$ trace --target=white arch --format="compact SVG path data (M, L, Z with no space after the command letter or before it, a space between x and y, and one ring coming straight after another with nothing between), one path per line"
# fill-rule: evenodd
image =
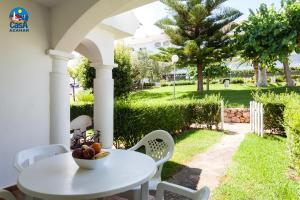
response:
M88 58L91 62L96 63L103 63L102 56L100 50L96 44L92 41L86 38L78 45L78 47L74 50L76 51L82 55Z
M52 32L51 45L53 49L69 52L73 51L80 43L87 34L98 24L104 19L121 13L154 1L155 0L94 0L76 1L76 3L71 0L66 0L66 1L53 8L51 17L52 19Z

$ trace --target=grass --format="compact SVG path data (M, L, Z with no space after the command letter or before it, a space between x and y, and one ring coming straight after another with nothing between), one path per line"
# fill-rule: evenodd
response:
M216 143L219 142L223 134L221 132L206 130L191 130L186 132L175 137L175 145L174 154L171 160L166 163L163 168L162 175L162 177L164 180L169 178L183 167L188 162L196 155L206 150L211 146Z
M196 98L201 98L208 94L220 94L224 98L226 107L249 107L249 103L252 99L252 92L254 92L258 89L255 86L247 84L231 84L228 89L224 89L223 84L212 84L210 87L210 91L206 91L201 95L196 92L196 85L192 85L176 86L176 97L178 100ZM167 87L163 87L150 89L133 93L128 97L132 100L137 101L143 100L144 101L169 101L173 99L173 89L172 85ZM281 93L293 91L300 94L300 86L294 87L286 87L279 84L271 85L269 87L260 89L265 92L271 91L277 93Z
M220 186L214 191L213 200L295 200L300 199L299 192L299 183L288 178L289 170L289 163L286 144L286 139L277 137L260 138L253 134L249 134L242 143L239 149L233 158L233 163L229 168Z

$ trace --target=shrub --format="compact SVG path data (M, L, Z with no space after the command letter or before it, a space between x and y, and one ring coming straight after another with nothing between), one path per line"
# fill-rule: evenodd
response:
M120 44L115 47L114 54L114 62L119 66L115 68L114 68L112 72L113 72L114 86L114 93L115 97L126 97L129 93L130 92L133 85L133 83L131 75L131 69L132 67L130 59L131 59L131 52L130 48Z
M178 81L176 81L175 84L176 86L185 85L194 85L197 83L194 81L180 80ZM161 87L169 86L173 86L173 82L161 82Z
M114 131L115 143L118 148L121 144L126 147L130 147L140 140L145 134L157 129L162 129L174 134L180 133L189 127L192 123L204 124L210 129L213 125L218 126L220 119L220 96L206 96L205 98L198 100L185 100L153 103L137 102L130 102L126 100L120 100L115 103L114 112ZM91 116L93 116L93 104L75 104L71 106L71 119L84 114Z
M218 80L214 79L211 81L211 84L218 84Z
M183 85L194 85L197 83L194 81L180 80L181 81L176 81L175 84L176 86Z
M232 78L230 81L230 83L235 84L244 84L244 78L238 77L236 78Z
M297 95L293 94L293 98L289 98L289 101L286 106L285 113L284 111L285 128L288 138L288 147L292 163L292 165L297 171L299 176L300 174L300 106L299 101L300 103L300 96L295 96Z
M70 119L72 120L81 115L87 115L92 117L93 115L93 103L92 103L80 102L82 103L77 103L71 104L70 109Z
M86 90L82 90L78 92L76 96L76 100L79 102L85 102L89 103L90 101L90 103L94 102L94 97L92 93L92 90L90 89Z
M207 128L211 129L214 124L217 127L220 122L221 107L220 106L221 97L218 95L211 95L209 96L205 96L205 98L195 101L193 106L194 116L194 122L199 124L203 124L207 126Z
M284 76L277 76L275 80L276 83L280 83L285 82L285 80Z
M264 112L264 128L267 130L271 130L269 131L273 134L278 134L285 135L283 121L283 116L285 107L285 103L286 99L285 95L277 95L274 93L262 93L258 92L254 94L253 95L254 100L263 104Z
M155 86L155 83L153 82L149 82L151 83L145 83L143 84L144 88L150 88Z

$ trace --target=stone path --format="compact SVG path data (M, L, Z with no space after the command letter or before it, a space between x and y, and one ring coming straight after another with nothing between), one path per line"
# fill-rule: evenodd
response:
M226 132L220 142L216 144L211 147L205 152L198 155L180 171L167 181L171 182L194 189L199 189L205 185L209 187L211 191L219 185L219 179L225 175L226 168L228 167L232 159L232 157L245 137L245 134L250 132L250 124L235 124L225 123L224 128ZM187 199L172 194L168 194L165 200L172 200L174 199L179 200Z

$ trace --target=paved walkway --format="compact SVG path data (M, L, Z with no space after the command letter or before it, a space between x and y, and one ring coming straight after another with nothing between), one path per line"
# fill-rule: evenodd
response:
M205 152L198 155L180 171L172 177L169 181L174 183L188 187L192 189L198 189L206 185L212 190L218 186L221 177L225 175L226 168L228 167L232 159L232 157L245 137L245 134L250 132L250 124L231 124L227 123L223 126L227 133L223 137L220 142L216 144L211 147ZM170 200L174 199L178 200L185 199L174 195L168 194L166 199Z

